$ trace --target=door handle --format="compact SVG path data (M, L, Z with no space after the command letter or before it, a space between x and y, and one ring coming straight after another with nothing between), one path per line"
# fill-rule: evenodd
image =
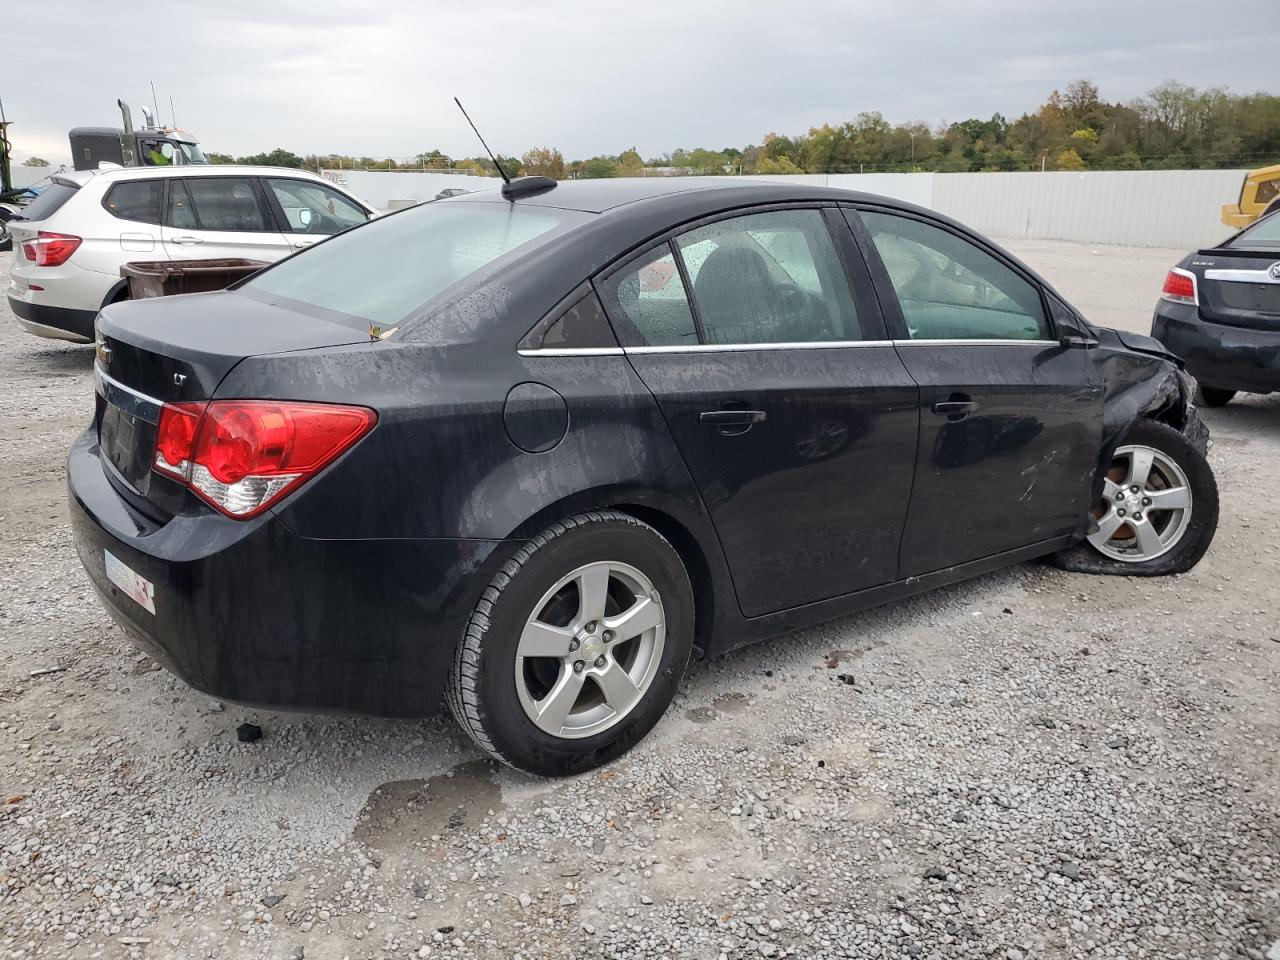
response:
M201 244L205 241L200 237L184 236L170 238L169 242L178 245L196 245Z
M292 247L299 248L309 247L318 241L315 240L305 240L301 241L292 241Z
M699 417L700 422L718 427L721 434L725 436L734 436L742 434L750 430L753 424L764 421L767 415L765 411L731 408L700 412Z
M700 414L700 422L716 425L748 425L763 421L767 418L766 411L730 409L728 410L705 411Z
M979 408L979 404L971 399L966 394L954 393L945 401L934 402L932 410L935 414L946 416L949 421L955 422L965 419L971 413Z

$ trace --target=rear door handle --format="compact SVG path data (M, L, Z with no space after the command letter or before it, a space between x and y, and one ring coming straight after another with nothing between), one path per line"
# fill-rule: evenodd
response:
M931 410L936 414L947 417L950 421L960 421L979 408L979 404L963 394L954 393L945 401L934 402Z
M179 236L170 238L169 242L179 245L196 245L201 244L205 241L201 238L192 236Z
M764 421L767 415L765 411L732 408L701 412L699 418L702 423L716 426L721 434L725 436L734 436L743 434L750 430L753 424Z
M716 425L748 425L764 421L767 415L765 411L729 409L730 410L703 411L700 415L700 422Z

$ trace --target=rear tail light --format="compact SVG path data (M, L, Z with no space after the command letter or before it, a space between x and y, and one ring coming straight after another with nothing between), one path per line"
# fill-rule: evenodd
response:
M154 471L179 479L198 496L225 515L241 520L256 516L309 479L363 437L376 422L376 413L369 408L320 403L249 400L220 400L207 403L165 404L160 414L153 464Z
M66 262L82 243L82 238L76 236L40 231L35 238L22 242L22 251L26 260L33 262L37 266L59 266Z
M1192 273L1179 268L1174 268L1169 271L1165 279L1162 291L1162 299L1181 303L1198 304L1196 276Z

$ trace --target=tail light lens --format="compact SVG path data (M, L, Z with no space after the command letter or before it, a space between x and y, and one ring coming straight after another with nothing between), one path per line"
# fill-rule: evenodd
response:
M1162 291L1162 298L1174 302L1194 304L1198 303L1196 279L1195 275L1188 271L1176 268L1170 270L1165 279Z
M177 478L218 511L239 520L256 516L310 478L364 436L376 422L376 413L369 408L318 403L247 400L229 400L204 403L165 404L161 412L153 461L154 471Z
M22 251L26 260L33 262L37 266L59 266L66 262L82 243L82 238L76 236L40 231L36 238L22 242Z

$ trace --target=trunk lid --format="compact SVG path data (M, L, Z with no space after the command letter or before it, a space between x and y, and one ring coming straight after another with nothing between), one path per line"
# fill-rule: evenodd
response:
M1197 276L1200 313L1205 319L1217 323L1259 330L1280 330L1280 265L1280 250L1238 249L1221 248L1201 252L1192 258L1190 266Z
M227 373L245 357L350 344L369 340L369 334L349 324L304 315L229 291L123 302L104 309L97 321L97 354L94 367L96 395L95 422L104 468L120 490L137 508L158 520L165 520L179 508L186 494L182 485L151 470L160 409L164 403L208 400Z

